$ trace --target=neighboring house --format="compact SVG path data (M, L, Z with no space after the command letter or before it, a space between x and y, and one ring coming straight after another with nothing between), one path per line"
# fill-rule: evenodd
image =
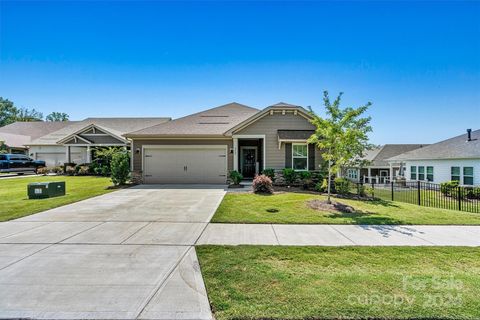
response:
M104 147L121 146L130 147L130 141L121 135L128 132L145 128L170 121L170 118L88 118L81 121L71 123L67 126L33 140L26 144L29 148L29 155L36 160L42 160L46 161L47 166L55 166L73 162L79 164L92 162L92 154L96 147Z
M427 146L424 144L387 144L367 151L365 155L361 160L366 163L366 165L355 167L347 168L342 171L342 175L355 182L372 183L387 183L402 175L403 168L400 162L389 162L386 160L406 152L418 149Z
M0 128L0 140L6 145L7 152L12 153L20 153L25 154L28 150L27 146L31 141L55 131L59 130L76 122L71 121L61 122L51 122L36 121L32 122L17 122L1 127Z
M423 148L404 153L387 160L391 163L396 163L401 162L405 167L405 176L406 180L423 181L438 183L455 180L459 181L461 185L480 185L480 130L472 131L467 129L467 134L463 134L456 137L432 144Z
M231 103L198 113L123 135L132 141L132 171L135 179L148 183L226 183L229 170L236 170L242 173L245 178L252 178L266 168L276 169L293 168L297 170L317 170L322 160L320 152L314 145L307 144L307 139L314 133L315 127L309 122L310 114L301 107L284 103L280 103L260 110L236 103Z

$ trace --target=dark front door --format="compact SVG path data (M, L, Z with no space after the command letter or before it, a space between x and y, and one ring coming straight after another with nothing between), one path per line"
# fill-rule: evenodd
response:
M256 148L252 147L250 148L242 148L242 156L241 160L242 168L242 173L245 178L253 178L256 172L256 161L257 163L256 154Z

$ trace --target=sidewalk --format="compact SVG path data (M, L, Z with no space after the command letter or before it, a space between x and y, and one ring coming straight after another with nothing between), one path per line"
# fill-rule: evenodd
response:
M414 225L299 225L265 224L224 224L210 223L196 244L233 245L282 245L301 246L305 245L320 246L444 246L480 246L480 226L436 226Z

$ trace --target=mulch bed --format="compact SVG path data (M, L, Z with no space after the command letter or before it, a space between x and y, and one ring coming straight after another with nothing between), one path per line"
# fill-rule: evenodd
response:
M348 205L338 202L333 201L330 203L328 203L324 200L315 199L307 202L307 204L310 208L315 210L332 212L349 213L355 213L356 211L354 208Z

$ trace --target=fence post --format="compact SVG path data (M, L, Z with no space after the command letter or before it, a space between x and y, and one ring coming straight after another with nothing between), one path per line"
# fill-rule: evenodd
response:
M395 182L391 181L391 200L394 201L394 183Z
M420 185L421 185L420 181L417 181L417 192L418 204L420 207L421 203L421 196Z
M458 203L458 209L460 212L462 208L461 201L462 199L461 198L462 194L461 189L463 187L457 187L457 191Z

